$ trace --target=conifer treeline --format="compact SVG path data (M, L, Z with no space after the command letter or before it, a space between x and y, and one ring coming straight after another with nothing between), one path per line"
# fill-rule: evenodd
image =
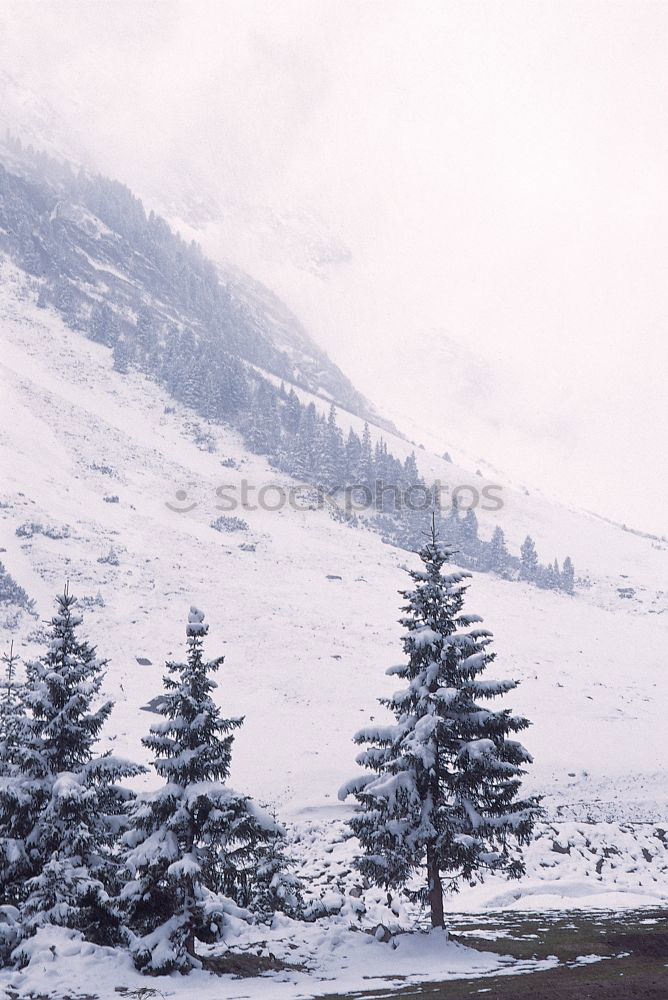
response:
M234 735L244 719L223 717L213 695L222 657L206 662L203 647L208 628L201 610L191 607L186 626L186 661L166 663L165 690L155 710L162 717L143 740L160 783L155 790L136 794L121 783L147 768L97 749L113 703L101 699L105 662L81 635L75 598L66 590L58 599L45 654L26 665L25 680L19 684L13 648L3 658L6 673L0 694L0 964L22 964L29 953L28 940L49 924L64 927L97 944L128 948L137 968L146 974L185 973L202 966L197 942L216 943L241 922L268 921L280 910L296 919L316 919L329 913L325 899L304 903L300 882L291 872L282 827L250 799L227 786ZM432 926L444 925L443 892L489 870L517 878L524 872L521 850L542 810L536 797L520 798L522 778L532 757L514 737L530 722L510 709L490 710L484 704L515 689L517 681L485 679L482 675L495 656L489 649L492 637L478 616L463 612L468 573L449 565L454 552L438 539L433 517L431 539L419 552L422 568L410 571L414 589L402 591L405 662L386 671L404 681L406 687L380 702L395 714L394 725L369 724L353 738L367 747L356 759L369 773L355 777L340 790L341 798L353 792L360 806L348 823L362 850L353 863L368 882L430 904Z
M482 571L492 571L509 579L521 578L542 587L573 593L576 579L569 556L560 570L557 560L545 566L539 563L533 540L528 537L518 558L508 551L503 530L497 526L490 541L481 538L474 508L463 510L456 498L450 503L420 476L414 452L402 462L390 452L384 439L373 442L366 422L361 437L352 427L345 437L337 421L335 405L331 403L327 417L313 403L303 404L293 387L278 386L223 349L222 343L197 341L190 330L179 331L159 325L148 308L139 315L133 331L114 340L115 320L108 306L93 307L89 336L103 343L112 343L115 369L125 374L131 366L159 382L178 400L208 420L236 426L251 452L268 456L271 464L302 482L322 486L337 498L351 497L353 511L367 505L366 523L378 530L388 542L412 551L421 546L425 511L438 510L438 531L456 548L461 566Z
M98 702L106 664L79 634L80 621L74 597L66 591L58 599L45 655L26 665L25 682L18 683L14 650L3 656L5 674L0 701L0 962L22 964L21 943L50 923L80 932L93 943L128 947L139 970L153 974L199 967L195 941L220 940L231 920L267 919L280 910L303 917L300 883L290 872L282 827L247 797L227 787L234 733L244 720L223 718L211 695L222 657L207 663L202 646L208 629L201 611L191 608L186 627L187 660L168 664L164 695L157 710L162 717L142 741L154 757L153 766L163 783L155 792L137 796L120 782L147 769L97 749L100 731L112 712L112 702Z
M265 288L259 296L254 287L237 279L223 279L195 242L187 242L120 182L76 168L23 145L9 133L0 140L0 152L8 167L0 166L0 248L28 273L44 280L40 302L54 301L71 327L88 330L91 305L104 301L112 305L120 333L130 331L147 298L160 317L178 329L190 328L197 338L213 339L231 353L308 389L320 386L353 412L370 413L367 402L337 367L311 342L292 314ZM287 325L297 347L302 347L297 363L276 344L276 328Z
M557 560L547 565L540 564L532 538L527 537L518 558L508 551L503 530L498 526L489 541L481 538L475 509L462 509L456 498L451 502L420 476L414 452L402 462L393 455L382 438L374 443L366 422L361 436L351 427L346 437L338 424L335 405L331 403L327 417L313 403L303 404L293 387L277 386L215 343L196 342L189 330L181 333L155 328L148 313L139 316L135 336L114 341L114 364L118 371L127 372L130 365L163 384L174 397L210 421L231 424L241 431L246 444L253 453L266 455L273 466L303 482L325 487L339 501L348 496L353 511L366 505L366 523L378 530L388 542L412 551L422 546L425 511L438 510L438 531L456 548L461 565L467 568L497 573L509 579L520 578L545 588L574 592L575 578L572 562L567 556L561 569ZM93 310L91 336L107 344L114 319L105 306Z
M215 269L194 243L187 244L122 184L80 172L37 152L28 156L45 184L41 186L0 168L0 245L29 273L39 278L38 305L54 305L68 325L113 350L114 366L121 374L135 368L166 388L173 397L209 421L225 423L239 429L251 452L266 455L274 466L302 481L333 490L358 487L358 497L369 501L365 523L379 531L387 542L412 550L421 547L424 513L437 505L432 486L421 479L414 454L400 462L382 440L373 444L367 425L361 437L352 428L344 438L333 405L327 418L311 403L303 405L293 388L279 387L258 372L254 364L284 379L295 380L295 371L286 354L276 349L251 313L218 278ZM446 499L438 517L438 531L457 550L460 563L465 568L495 572L510 579L521 578L542 587L573 593L576 578L570 558L541 565L531 538L526 540L519 557L508 552L502 529L497 528L489 541L480 537L475 509L463 511ZM112 271L104 270L105 294L100 295L100 275L92 262L96 256L108 257ZM359 410L360 397L341 381L342 402ZM114 237L94 231L95 220L77 215L81 205L96 216ZM57 200L59 190L75 202ZM126 280L115 279L114 270L125 273ZM15 139L8 144L25 155Z

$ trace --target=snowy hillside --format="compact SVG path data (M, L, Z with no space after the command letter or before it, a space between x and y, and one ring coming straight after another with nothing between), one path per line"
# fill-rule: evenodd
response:
M217 450L203 453L192 440L192 417L143 377L112 372L108 351L67 330L52 312L37 309L23 277L5 261L2 271L3 563L36 603L40 618L50 613L52 596L66 581L85 602L87 631L111 660L107 686L119 701L108 741L134 755L151 717L140 708L159 691L163 659L178 653L185 610L192 601L204 607L211 625L211 651L227 653L220 695L228 711L247 715L234 763L234 780L290 812L333 804L337 787L354 767L353 730L380 711L374 699L393 685L382 670L400 656L396 621L406 555L365 530L350 528L318 510L239 510L249 529L224 535L209 526L218 515L216 490L221 484L276 482L276 475L261 457L246 454L235 434L212 424ZM469 602L496 634L497 671L523 680L513 700L535 723L526 740L536 759L530 783L547 792L550 811L561 805L578 814L578 801L594 802L599 818L665 814L667 789L661 749L651 737L660 731L667 684L664 656L667 596L661 591L664 547L591 517L550 504L541 497L508 490L499 521L513 540L532 530L541 544L567 546L592 585L571 597L476 573ZM23 614L16 634L25 653L37 624ZM446 463L426 454L419 456L435 472ZM279 737L287 725L293 735L289 745Z
M666 1000L668 960L668 534L665 523L664 364L665 130L665 13L650 5L531 5L497 14L484 4L197 3L4 2L0 23L0 1000L350 1000L354 998L536 1000Z
M146 755L139 741L155 718L149 703L160 693L164 659L181 655L186 610L193 602L205 609L211 628L208 653L226 655L217 696L226 714L246 716L233 753L232 783L278 811L289 824L295 855L313 893L333 916L302 928L287 920L240 935L239 944L311 970L277 974L277 978L229 987L229 996L291 997L323 992L327 978L350 988L416 972L434 978L494 972L504 960L427 940L392 951L366 935L345 930L359 919L396 929L413 927L417 913L404 905L388 908L381 890L360 890L350 863L354 847L343 826L351 808L337 802L337 788L356 771L352 733L371 720L384 721L386 714L375 700L396 686L383 670L400 659L397 591L407 584L403 566L414 557L317 509L254 510L252 502L234 513L248 525L226 534L210 526L220 516L218 487L291 483L246 449L236 432L211 424L216 450L203 450L196 417L141 374L114 372L109 350L66 328L55 311L36 307L36 287L5 258L0 274L2 324L0 556L6 570L36 603L33 615L11 604L2 605L5 642L13 638L21 658L37 653L55 594L66 581L81 600L86 633L110 661L104 691L117 701L102 746L138 760ZM474 574L468 605L494 632L498 658L490 674L519 678L522 684L506 701L533 721L525 741L535 758L526 786L545 795L547 819L527 854L527 874L519 884L495 878L466 889L450 903L450 909L642 905L668 897L668 784L660 742L668 684L664 657L666 620L665 544L551 503L538 493L504 485L502 511L480 515L485 534L499 522L514 546L530 531L545 550L569 551L590 585L579 587L575 597L486 574ZM54 932L38 937L28 971L11 975L14 987L37 987L49 943L73 956L58 971L63 987L90 987L93 961L103 997L113 996L119 983L141 986L128 960L85 950ZM448 482L497 482L420 450L421 472ZM402 458L412 449L404 439L390 438L391 449ZM206 995L216 987L204 976L197 987ZM359 417L341 414L342 425L359 426Z
M232 263L217 269L193 242L185 242L123 185L79 168L74 162L26 147L8 131L0 140L0 183L3 207L0 247L31 274L47 279L44 295L52 298L73 328L81 328L81 311L89 316L103 303L114 310L114 322L120 335L145 314L153 326L168 324L174 333L186 328L190 337L277 374L329 400L335 399L361 415L391 427L314 342L298 319L275 294ZM102 341L110 343L108 331L103 332Z

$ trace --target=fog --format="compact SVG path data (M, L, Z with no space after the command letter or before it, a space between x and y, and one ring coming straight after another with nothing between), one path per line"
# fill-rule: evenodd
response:
M19 128L46 116L52 126L51 145L125 182L196 234L211 255L234 260L278 291L358 387L401 425L424 428L439 445L485 459L560 499L649 530L665 532L667 316L668 6L658 3L312 2L54 2L0 4L0 65L26 89L0 100Z

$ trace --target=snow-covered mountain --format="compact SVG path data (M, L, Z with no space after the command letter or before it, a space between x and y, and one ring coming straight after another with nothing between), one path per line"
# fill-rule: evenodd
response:
M260 457L245 452L239 435L214 425L217 449L212 455L199 450L192 439L192 419L147 378L112 372L109 351L68 330L50 308L36 308L42 272L58 266L69 276L69 287L92 301L113 302L118 314L132 319L147 303L177 324L205 332L211 324L201 298L168 281L174 251L192 286L209 278L205 258L170 236L159 219L141 222L143 211L128 190L27 151L9 137L1 147L8 230L0 237L12 257L2 258L6 568L47 613L51 592L68 575L91 600L100 590L105 605L91 604L91 629L124 638L114 653L114 682L133 692L135 705L150 694L145 673L132 666L135 656L148 656L154 665L174 646L157 650L153 620L161 614L178 636L181 618L178 606L188 590L206 607L214 628L233 617L235 633L224 638L233 647L241 639L240 662L246 662L255 638L225 600L252 609L251 619L264 621L263 664L273 643L303 665L280 675L303 749L275 755L276 772L262 791L292 788L299 803L330 795L342 768L339 760L353 760L348 740L359 713L370 712L395 637L396 592L406 554L382 544L377 536L336 523L323 512L281 510L246 513L253 553L208 528L216 510L215 487L232 478L260 485L277 475ZM506 643L507 666L529 681L522 693L530 717L547 713L535 730L542 784L572 787L561 772L556 729L566 715L579 739L586 740L588 779L595 773L605 784L636 759L638 773L652 776L662 765L639 734L658 702L653 685L666 683L660 653L668 605L664 588L666 540L633 533L595 516L554 503L526 484L513 485L452 442L459 466L428 450L417 451L421 475L451 484L473 484L479 490L494 484L503 494L503 509L477 512L487 538L498 523L515 551L529 533L541 552L570 554L583 584L573 599L491 576L476 577L474 594ZM378 415L313 341L279 297L229 261L221 277L216 334L277 384L282 377L292 382L301 401L325 413L333 398L343 409L339 412L343 432L372 420L372 437L384 435L392 452L403 461L414 448ZM347 251L334 241L324 246L315 220L281 219L256 212L245 218L253 239L257 225L275 238L292 227L294 244L317 260L344 263ZM336 722L335 751L321 774L311 759L312 732L319 731L319 683L340 690L342 670L349 707ZM47 146L58 153L58 120L28 89L7 75L5 91L27 136L51 135ZM452 343L433 342L459 366L465 383L496 392L473 356L462 358ZM58 541L37 530L20 542L15 530L25 521L69 525L70 534ZM208 582L210 557L235 581L234 593ZM267 740L274 706L261 698L256 731ZM179 489L195 497L193 512L175 513L168 505ZM291 567L255 592L260 567ZM107 543L121 552L120 567L98 562ZM629 649L647 649L642 667L626 672ZM143 538L157 537L150 519L157 518L160 551L142 554ZM624 637L636 630L649 638L641 645ZM294 629L305 645L278 639ZM115 656L128 641L134 648L125 652L125 667ZM208 218L220 218L221 205L209 206ZM323 663L316 684L309 663ZM553 714L553 694L565 703ZM61 140L70 157L75 140ZM221 467L221 459L232 458L235 468ZM140 617L126 603L137 600Z
M287 380L301 404L324 416L335 399L341 431L361 434L367 417L373 443L382 438L399 463L409 459L415 446L373 410L317 347L278 297L230 263L221 273L154 217L142 215L128 189L26 157L9 142L1 175L6 225L0 236L1 420L0 559L4 568L0 626L24 660L40 650L55 594L67 582L80 601L86 632L109 662L104 689L117 703L101 745L136 760L147 757L140 741L153 720L165 659L180 656L188 607L201 606L211 627L208 653L225 655L217 697L226 714L246 716L234 747L232 782L288 819L300 865L332 916L332 924L303 932L277 924L265 950L317 966L321 980L350 965L348 985L358 989L367 974L385 975L388 956L368 950L342 934L361 909L376 922L409 926L415 911L389 907L381 892L359 892L344 823L351 808L337 802L337 788L356 771L353 732L387 716L376 700L397 685L383 671L401 658L397 616L411 554L384 542L362 519L357 525L308 499L271 510L254 502L263 485L287 492L297 482L248 447L239 431L215 420L206 423L140 366L119 371L108 342L90 328L104 305L114 310L115 322L140 331L142 309L202 338L220 336L244 367L275 387ZM466 610L480 613L495 635L496 660L489 673L522 681L507 701L534 723L524 740L535 758L526 786L544 795L547 817L527 853L527 876L512 887L496 878L469 886L450 907L617 905L665 901L668 895L668 781L660 742L668 685L665 664L668 594L665 585L667 543L554 501L529 485L511 483L491 465L468 459L453 441L454 462L441 455L437 433L433 449L417 448L418 470L426 480L498 491L501 509L477 509L483 539L501 526L514 553L528 533L546 555L570 553L578 571L574 596L489 573L474 573ZM269 983L265 997L294 997L294 980ZM399 975L426 959L406 949L392 967ZM220 522L222 485L236 503L233 522ZM107 956L103 996L113 995L115 960ZM91 970L84 948L77 959L82 989ZM433 955L427 968L443 976L443 956ZM37 951L30 967L37 978L45 957ZM475 360L466 359L474 383L480 378ZM488 955L480 968L498 967Z
M187 324L224 342L227 350L343 406L380 425L390 426L310 336L295 314L269 289L229 260L217 269L203 259L197 248L172 235L163 220L144 210L140 202L125 188L100 178L62 157L51 159L7 133L0 141L0 163L12 224L3 239L4 250L22 232L25 263L36 275L46 273L69 281L72 292L93 288L100 278L103 284L102 298L114 296L123 300L125 317L132 320L145 304L142 297L149 293L158 312L177 326ZM156 267L157 245L169 246L173 273L167 274L164 260ZM202 307L202 286L211 286L215 300ZM50 246L49 230L55 222L60 233ZM101 298L95 292L87 297L89 306ZM173 286L176 270L180 273L181 288Z
M135 753L149 718L140 709L159 691L163 660L178 652L186 606L193 602L203 606L212 625L212 646L227 656L221 696L230 710L247 715L235 760L235 779L290 810L325 806L353 766L352 731L378 710L374 699L391 685L382 670L398 656L396 618L407 553L382 543L378 535L337 522L324 510L262 510L238 509L248 527L238 534L222 535L209 526L220 512L216 489L223 484L259 486L289 480L245 450L237 433L211 424L216 451L202 451L192 439L192 415L143 376L114 373L108 350L67 329L54 312L37 308L30 280L6 260L2 261L3 563L36 604L39 619L49 614L52 596L67 580L84 601L88 631L111 661L107 684L119 701L109 741ZM497 635L498 669L524 681L514 699L535 724L527 741L536 758L531 783L548 791L550 809L563 805L604 818L643 811L657 817L667 808L664 760L651 734L660 732L667 683L664 660L667 599L664 580L666 545L587 514L551 503L539 494L505 488L503 510L481 516L486 532L498 520L514 545L529 531L541 547L568 549L587 583L574 597L476 573L469 600ZM22 655L40 639L37 619L8 607L5 626L19 641ZM463 481L472 474L424 451L419 453L425 472ZM399 454L411 447L398 437L390 443ZM287 725L292 740L280 739Z
M489 17L489 12L310 5L229 10L223 5L28 5L8 0L0 15L0 794L0 993L14 1000L111 1000L118 995L243 1000L422 993L456 978L471 978L453 993L507 995L495 977L556 968L555 995L603 956L601 980L644 996L633 975L662 982L668 891L668 780L663 733L668 699L668 538L661 533L660 417L662 149L655 17ZM488 853L483 815L499 790L479 780L527 758L516 744L501 746L488 706L507 710L531 756L510 827L518 833L540 795L544 808L523 847L524 875L507 882L495 864L521 865L497 812L490 825L504 854ZM392 739L401 731L401 763L380 776L380 800L368 801L375 835L387 795L379 863L398 867L395 881L357 864L361 815L339 789L359 791L360 743ZM43 704L59 716L58 686L71 667L77 698L113 698L90 769L87 750L47 758ZM28 674L30 718L12 729L11 648L21 677L54 635L54 596L76 594L83 635L105 660L101 692L88 649L80 673L57 640ZM456 551L452 578L412 572L420 595L439 605L471 571L463 617L427 615L406 643L409 577L430 522ZM434 880L455 871L461 892L446 891L446 919L430 920L423 895L435 869L402 879L412 820L432 838L417 866L444 849ZM209 701L182 682L172 709L165 709L165 661L183 660L186 640L211 658L224 656ZM118 768L141 796L112 817L95 773ZM168 974L179 918L191 929L195 895L204 918L188 943L190 975ZM229 776L226 755L206 731L218 708L234 736ZM445 838L435 845L433 777L444 783ZM202 848L213 849L219 822L226 843L202 880ZM372 498L355 516L343 506L354 482ZM395 811L397 786L420 798L412 816ZM404 499L416 486L427 491L426 510L413 512ZM487 627L494 637L483 683L470 684L485 654ZM248 845L229 816L257 820ZM253 836L276 831L286 824L269 854ZM398 691L407 654L415 667L409 690ZM445 509L432 514L432 483L440 484ZM477 700L463 707L452 674ZM279 898L282 885L297 887L292 905Z

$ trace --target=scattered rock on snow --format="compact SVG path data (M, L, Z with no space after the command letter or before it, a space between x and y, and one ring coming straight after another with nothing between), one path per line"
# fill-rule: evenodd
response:
M152 699L145 705L141 706L141 710L158 714L160 714L160 707L167 701L166 696L162 695L158 695Z
M373 935L376 940L382 943L388 943L391 939L392 936L390 930L386 926L382 924L378 924L373 931Z

